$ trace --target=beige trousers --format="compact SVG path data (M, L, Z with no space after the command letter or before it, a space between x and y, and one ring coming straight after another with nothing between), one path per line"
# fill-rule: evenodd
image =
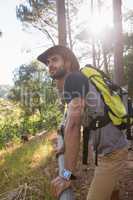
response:
M90 186L87 198L87 200L110 200L111 196L113 190L118 189L118 183L120 179L122 174L124 173L124 169L126 165L128 154L127 148L123 148L125 149L118 150L100 158L99 157L98 164L98 165L95 170L94 177Z

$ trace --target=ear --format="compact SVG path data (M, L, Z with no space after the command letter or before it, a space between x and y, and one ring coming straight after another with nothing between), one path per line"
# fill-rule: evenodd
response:
M64 64L64 67L67 72L70 72L71 70L71 64L70 60L66 60Z

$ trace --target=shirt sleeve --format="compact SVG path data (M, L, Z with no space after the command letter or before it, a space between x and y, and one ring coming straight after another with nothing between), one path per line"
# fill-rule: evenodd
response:
M70 74L66 77L64 85L64 99L66 103L70 103L70 101L74 98L79 97L84 98L88 92L89 85L88 80L84 75L79 72L75 72Z

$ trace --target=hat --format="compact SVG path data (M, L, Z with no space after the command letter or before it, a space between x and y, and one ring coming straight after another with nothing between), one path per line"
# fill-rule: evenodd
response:
M38 59L38 60L46 65L47 65L47 60L50 55L57 54L62 55L69 52L70 51L67 47L59 45L56 45L48 49L36 58Z

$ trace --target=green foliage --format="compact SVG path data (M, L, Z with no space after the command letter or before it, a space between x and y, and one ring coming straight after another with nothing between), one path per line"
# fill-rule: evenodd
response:
M133 74L133 33L129 34L127 32L124 36L124 68L126 80L128 87L129 94L132 98L133 96L133 78L132 80ZM127 17L129 17L129 18L127 18L128 21L130 19L132 22L132 17L133 15L132 16L131 14L133 14L132 12L131 11L130 15L130 17L127 14Z
M22 65L17 69L16 70L14 74L14 86L11 91L9 97L11 99L20 103L22 107L29 115L34 113L37 110L41 111L40 110L41 104L44 100L45 101L47 94L51 92L51 96L53 92L51 89L46 93L47 88L53 88L52 87L52 83L50 78L48 77L47 72L47 71L35 62L28 65Z
M0 99L0 149L6 143L8 143L11 139L15 139L15 137L19 135L18 128L20 126L20 122L19 120L21 111L18 105L19 104L13 104L10 102L6 100L2 99Z
M124 33L124 49L126 53L132 51L133 49L133 33L131 34L126 33L125 35Z
M21 20L22 21L33 21L38 17L39 17L40 14L43 9L47 9L45 8L47 7L49 3L48 4L48 0L41 1L39 0L40 1L36 0L38 1L33 0L35 1L31 0L27 0L24 4L20 4L20 5L16 7L16 14L17 18Z
M56 7L55 5L56 1L43 0L35 0L37 1L31 0L26 0L26 1L19 4L16 8L16 15L19 20L25 24L26 22L26 25L31 25L36 29L42 32L46 37L54 46L55 44L55 38L57 38L57 18L55 17L56 15ZM26 26L25 27L26 29Z
M1 148L11 141L17 140L17 138L21 138L21 135L35 135L38 131L55 129L57 128L61 118L61 112L59 111L57 91L53 85L51 79L47 76L47 71L36 63L31 63L29 66L23 65L15 71L14 76L14 86L9 93L8 97L10 101L1 100L0 105L0 112L1 110L0 119L0 148Z
M129 51L131 52L124 56L125 73L126 77L128 86L129 94L129 95L133 97L133 77L132 79L133 75L133 51Z
M45 128L46 130L50 130L54 128L55 129L57 128L59 124L62 117L62 115L60 111L59 112L59 107L58 103L54 103L56 104L51 104L47 105L47 108L45 108L42 116L43 123L45 124Z

